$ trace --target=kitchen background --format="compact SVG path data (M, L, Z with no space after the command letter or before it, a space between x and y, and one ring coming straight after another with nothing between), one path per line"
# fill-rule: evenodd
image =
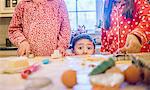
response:
M72 32L75 32L79 30L79 29L83 29L84 30L94 38L97 44L100 44L100 32L101 28L100 27L102 18L104 17L102 16L103 12L104 0L64 0L66 3L69 14L69 16ZM0 47L2 47L1 50L6 47L10 47L11 45L8 39L8 35L7 34L8 30L8 26L10 22L13 12L15 8L15 7L20 0L0 0Z

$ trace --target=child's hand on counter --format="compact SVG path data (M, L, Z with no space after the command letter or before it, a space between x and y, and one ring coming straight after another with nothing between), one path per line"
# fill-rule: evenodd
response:
M142 46L139 40L135 35L131 34L130 34L127 36L126 43L123 48L122 47L119 51L123 53L137 53L141 51L141 48Z
M27 57L30 53L30 46L28 42L26 41L24 41L20 43L19 47L17 52L19 56L27 55Z

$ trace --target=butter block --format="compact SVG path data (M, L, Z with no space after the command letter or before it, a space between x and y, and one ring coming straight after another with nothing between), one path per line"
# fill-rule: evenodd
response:
M51 58L53 59L57 59L62 57L62 54L58 51L60 50L54 50L54 52L55 53L51 54Z
M0 58L0 69L1 67L0 72L10 71L11 73L12 71L15 72L15 70L19 70L29 66L29 62L28 62L27 58L21 57L10 57L6 58Z
M22 67L29 66L29 64L27 60L18 60L14 61L16 60L12 61L11 60L9 61L8 61L4 64L7 64L9 68L10 67L15 68Z

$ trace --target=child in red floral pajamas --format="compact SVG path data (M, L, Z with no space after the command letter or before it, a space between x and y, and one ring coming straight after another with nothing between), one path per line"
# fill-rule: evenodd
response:
M128 53L145 52L150 52L150 44L147 43L150 41L150 6L148 0L106 0L104 10L104 26L102 32L102 41L101 52L106 52L113 53L117 51L122 52Z

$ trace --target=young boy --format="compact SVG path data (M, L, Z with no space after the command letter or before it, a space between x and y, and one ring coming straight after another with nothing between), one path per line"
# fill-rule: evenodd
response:
M91 36L87 34L80 34L76 36L75 36L72 41L72 52L76 55L91 55L95 53L95 43Z

